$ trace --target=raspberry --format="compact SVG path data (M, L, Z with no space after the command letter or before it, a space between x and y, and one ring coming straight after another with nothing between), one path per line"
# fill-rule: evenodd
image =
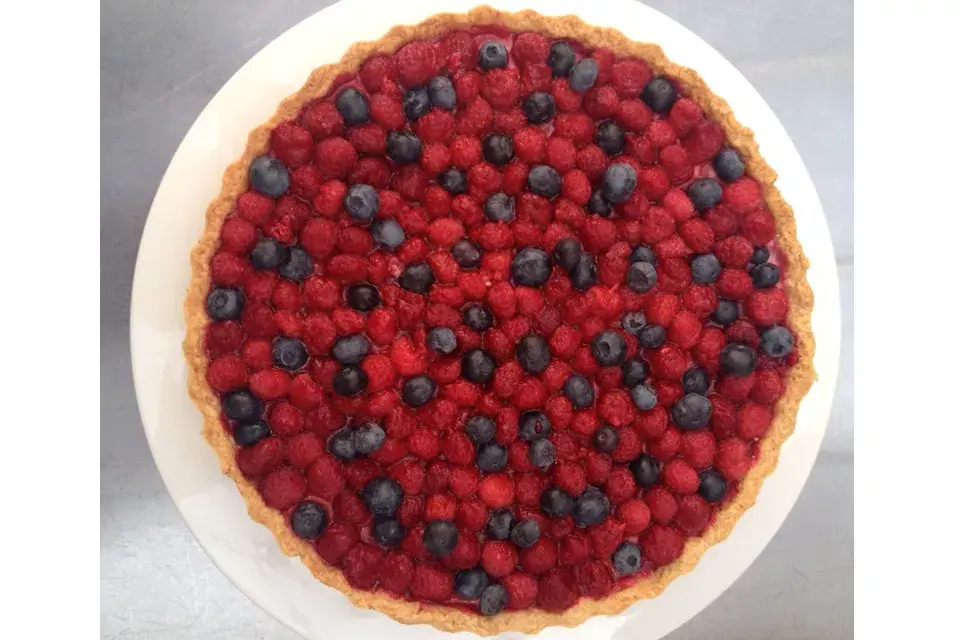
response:
M769 429L772 418L772 412L768 407L754 402L746 401L739 409L738 414L737 435L744 440L752 440L764 436Z
M541 129L531 126L520 128L513 136L514 151L517 158L526 163L538 163L543 159L545 151L545 146L547 138Z
M507 591L508 596L507 601L507 608L513 610L521 610L531 607L536 602L538 590L538 583L536 578L528 574L519 572L515 572L502 578L500 581Z
M343 308L339 308L332 311L331 318L338 334L341 335L349 335L362 332L365 324L365 318L363 314L353 309Z
M484 476L478 484L477 493L478 497L490 508L501 508L510 505L513 501L514 495L513 484L507 476L500 474L492 474Z
M494 109L503 110L514 104L519 97L520 89L520 82L519 71L515 68L511 69L495 68L487 71L482 77L481 92L483 97Z
M724 439L735 435L737 423L737 411L735 406L727 399L715 393L708 395L712 405L711 419L709 424L711 431L718 440Z
M585 93L583 105L585 111L592 117L597 120L605 119L612 116L617 112L620 103L616 90L607 84L606 86L595 86Z
M217 358L208 364L206 376L208 384L216 391L221 393L246 386L247 382L247 371L243 362L237 355L225 355Z
M451 520L455 517L456 501L451 495L444 493L438 493L427 497L424 504L423 519L426 523L437 520Z
M420 41L416 41L401 47L396 53L394 57L398 78L405 87L414 87L426 85L427 81L432 77L439 74L440 68L436 47L431 43Z
M370 99L370 109L371 119L376 123L388 131L403 129L406 124L406 120L402 110L402 104L400 100L391 97L384 94L374 94Z
M553 468L553 479L554 485L562 489L573 496L579 496L586 488L587 481L584 470L579 464L567 462L557 462Z
M205 345L211 357L215 357L236 351L244 341L244 331L239 323L232 321L210 323L205 338ZM243 362L249 365L245 357Z
M721 473L727 481L740 480L747 472L751 465L748 446L745 442L736 438L731 438L722 441L718 444L716 457L714 465L717 471Z
M421 411L421 421L427 426L440 431L444 431L453 427L458 417L460 411L455 402L446 398L435 399Z
M344 477L348 486L357 491L362 490L367 483L380 474L379 466L373 461L369 459L358 459L349 462L344 465Z
M554 123L555 128L554 133L558 137L568 139L576 145L582 146L589 143L593 140L595 132L595 123L586 113L578 112L572 113L561 113L556 116Z
M324 259L334 251L337 236L335 226L329 221L319 218L314 218L307 222L300 234L300 244L314 259L319 261Z
M347 521L357 525L363 524L370 519L370 515L359 495L355 492L351 490L346 490L338 494L333 503L333 509L337 519Z
M669 293L680 293L686 289L691 284L692 278L691 270L689 265L685 260L677 258L665 258L659 262L657 266L658 282L658 287L661 291Z
M257 236L256 229L250 221L239 217L231 217L226 220L223 225L220 232L221 248L229 252L240 253L247 253L255 244L257 240Z
M267 420L271 430L277 435L285 437L293 436L303 430L304 426L304 416L298 409L288 402L278 402L270 407L267 413Z
M651 370L654 376L663 380L680 380L687 368L687 358L682 350L674 346L668 344L658 349L648 351Z
M444 559L444 565L448 568L455 571L468 569L476 566L480 559L481 555L481 548L479 543L474 535L469 535L464 532L460 534L458 542L450 555Z
M678 429L670 425L657 440L648 442L647 447L647 452L662 461L667 461L675 457L679 450L681 442L681 435Z
M581 107L582 95L572 90L570 86L567 78L557 78L553 83L550 91L559 112L571 112Z
M406 495L415 495L421 493L425 478L425 472L421 462L411 459L405 459L391 466L387 471L388 475L400 485Z
M651 513L649 508L646 503L638 499L631 499L617 506L615 512L617 518L624 523L624 534L627 536L632 536L642 532L649 526L651 519Z
M547 398L548 393L543 385L538 379L532 378L524 378L517 387L510 399L511 403L519 410L524 411L542 407Z
M528 574L535 575L540 575L553 568L557 563L558 553L556 544L552 539L541 536L534 545L520 552L520 565Z
M610 471L604 487L605 494L612 504L619 504L635 496L637 489L633 475L627 467L619 466L614 468Z
M690 311L686 310L681 310L674 317L668 330L667 336L669 340L684 349L689 349L698 343L702 327L696 315Z
M563 396L555 396L546 401L545 411L552 424L554 429L560 430L568 428L573 415L573 407L569 400Z
M655 120L650 126L647 132L647 136L654 145L658 148L663 149L676 143L677 139L676 133L667 121L661 120Z
M444 397L454 402L461 407L471 407L476 405L480 398L481 390L479 386L466 380L461 379L447 385L442 392Z
M678 511L675 520L676 526L687 535L692 537L699 536L707 525L712 515L712 509L705 499L698 495L694 494L685 496L680 499Z
M242 285L246 278L250 270L250 265L248 261L241 256L223 251L220 251L212 257L210 264L210 277L213 284L222 286L237 287Z
M675 496L666 488L660 485L656 485L645 491L643 497L650 510L652 520L657 523L662 524L669 524L675 516L678 508L678 502Z
M736 233L739 226L739 216L729 207L723 205L719 205L703 213L703 218L713 229L717 239L721 239L727 237Z
M481 554L481 566L491 577L496 578L502 577L508 575L516 566L518 561L517 552L514 546L508 541L498 541L488 540L483 544Z
M562 175L574 168L576 165L576 149L571 141L566 139L557 137L549 137L546 142L544 155L545 163L556 170Z
M370 458L382 466L386 466L399 461L407 456L409 452L406 444L400 441L388 439L376 452L370 455ZM372 416L380 418L389 414L392 409L396 406L398 399L395 393L382 393L370 399L368 403L368 410ZM374 403L381 398L389 398L389 402L382 408L375 408Z
M619 103L614 119L625 131L639 132L643 131L652 121L653 115L651 111L642 101L634 99L629 99Z
M693 168L687 154L681 146L677 144L672 144L662 149L659 156L660 164L667 173L670 179L673 184L682 184L690 179L693 174Z
M427 356L425 351L414 346L412 342L408 336L403 336L392 342L390 353L390 357L397 372L402 376L408 377L418 375L426 372L427 362Z
M475 532L481 531L485 525L488 518L488 510L484 504L480 501L475 499L461 499L457 504L456 522L459 527L468 531ZM454 474L451 472L451 489L453 489L453 481Z
M428 429L418 428L411 435L408 440L408 445L411 453L422 460L430 460L438 456L441 450L441 444L440 439L436 432Z
M665 407L669 408L679 400L684 394L682 386L679 382L673 381L668 381L656 380L653 384L657 397L658 402Z
M415 567L412 558L400 551L393 551L387 554L379 569L379 586L398 595L404 595L412 581Z
M663 468L661 477L664 484L676 493L683 495L694 493L699 486L699 478L695 468L683 460L675 459L666 463Z
M541 62L530 63L522 66L521 73L521 95L528 95L531 93L540 91L549 92L551 88L552 79L552 72L549 66Z
M332 522L316 543L316 549L321 558L329 564L334 565L338 564L359 541L359 533L353 525L345 522Z
M637 98L645 85L651 80L653 73L649 66L643 61L636 58L616 61L611 68L611 82L621 99Z
M581 240L586 250L594 253L604 251L613 245L616 240L617 233L615 224L610 220L597 216L590 216L583 225L580 231L581 235Z
M643 555L657 566L663 566L672 562L678 558L683 551L684 537L674 528L657 524L653 524L640 542Z
M716 451L716 441L713 434L708 431L686 431L682 435L680 452L684 459L694 468L700 470L707 468L712 464Z
M744 177L734 182L724 185L722 197L722 203L728 207L735 213L742 215L749 213L759 208L762 204L762 196L760 184L748 177Z
M291 469L278 469L265 477L259 486L259 490L267 506L281 511L296 505L306 495L307 483L302 474L298 471Z
M428 176L416 165L406 165L393 174L391 184L391 188L398 192L406 201L420 201L429 182Z
M301 124L309 131L313 138L318 140L332 136L338 136L343 134L345 130L344 122L339 112L333 104L328 102L320 102L305 110L301 118Z
M706 162L712 158L722 149L725 139L723 128L718 123L710 121L703 121L694 126L685 139L683 143L691 162L695 164Z
M759 326L768 326L785 322L788 309L788 301L783 291L779 289L768 289L753 292L748 297L743 307L747 317Z
M524 372L517 361L510 361L497 368L494 374L492 384L492 392L502 399L508 399L513 393L519 383L524 378Z
M534 63L545 63L550 49L550 44L546 37L538 33L526 32L515 35L511 51L511 55L519 68Z
M747 239L741 236L731 236L717 241L714 247L714 252L716 256L725 267L745 268L753 253L753 247Z
M541 577L538 585L537 604L546 611L563 611L573 605L577 598L578 590L574 576L567 570L558 568L550 571Z
M493 112L492 108L488 102L482 98L478 98L462 108L459 113L456 119L456 129L458 133L473 136L479 136L486 132L490 126L493 120Z
M784 390L784 385L779 375L773 370L769 369L756 372L756 381L750 393L750 399L762 404L771 405L781 396Z
M448 598L453 593L454 579L453 575L439 567L428 564L417 564L414 569L413 578L410 589L411 595L419 599L442 602Z
M365 88L372 93L379 89L384 79L395 81L397 77L396 72L396 68L393 59L383 56L375 56L366 60L361 66L358 75Z
M661 168L649 166L644 168L638 173L637 180L637 187L650 201L658 201L666 194L670 187L670 182L668 174ZM670 234L664 233L660 239ZM651 243L657 240L650 240Z
M317 145L315 155L315 163L318 169L328 178L337 178L342 179L347 177L358 158L357 152L349 141L341 137L331 137L323 140Z
M766 245L774 240L776 233L775 223L772 214L765 209L759 209L743 216L740 229L744 237L755 246L761 246Z
M455 30L444 35L441 40L440 47L440 55L445 68L449 71L455 71L467 68L472 68L476 62L477 54L473 36L468 32L461 30Z
M753 283L749 274L742 269L726 268L721 271L715 285L716 291L725 298L733 300L741 300L746 298L753 290Z

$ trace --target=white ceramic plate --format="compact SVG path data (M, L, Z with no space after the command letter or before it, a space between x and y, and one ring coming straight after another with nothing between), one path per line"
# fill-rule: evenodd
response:
M380 614L352 607L343 595L315 580L299 561L282 555L268 530L250 521L234 485L219 472L218 461L201 436L201 418L186 394L186 367L180 350L185 331L182 309L189 274L188 253L201 232L207 205L219 193L223 169L241 155L249 131L269 118L281 100L298 89L314 67L338 61L352 42L377 39L395 24L414 23L438 12L465 12L477 3L461 0L425 0L371 4L360 0L345 0L310 17L269 44L232 77L201 113L178 149L159 188L144 230L134 281L131 310L131 345L135 384L145 432L160 473L183 518L213 561L245 594L287 626L310 639L377 638L428 640L448 636L428 626L403 626ZM777 185L796 211L800 239L812 265L807 275L817 297L812 321L817 342L815 365L820 377L802 405L795 434L784 444L778 470L766 480L755 506L743 517L727 540L708 551L695 571L675 581L659 598L638 603L620 616L595 618L575 629L549 628L539 637L639 640L662 637L696 614L736 580L774 535L798 496L814 462L827 423L838 365L840 326L839 298L835 262L825 218L810 178L785 130L759 95L729 62L696 36L658 12L631 0L503 0L489 3L505 10L533 9L547 15L576 14L591 24L616 28L634 40L657 42L676 63L696 69L716 93L730 102L740 121L754 130L764 156L780 175Z

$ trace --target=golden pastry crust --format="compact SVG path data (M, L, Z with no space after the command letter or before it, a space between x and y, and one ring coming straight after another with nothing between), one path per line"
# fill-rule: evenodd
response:
M316 68L299 91L283 100L273 118L250 133L244 154L224 172L222 191L207 209L205 230L191 253L192 275L185 305L187 332L183 347L188 366L188 391L204 417L203 435L218 455L223 473L235 482L248 507L249 517L271 529L285 555L299 556L316 578L343 593L357 606L376 610L406 624L428 624L445 631L469 631L483 636L509 631L535 633L549 626L576 626L592 616L620 613L636 601L657 596L677 577L692 570L707 549L726 538L743 512L753 505L764 478L775 469L782 443L793 433L799 405L816 377L812 366L814 343L810 321L814 295L806 279L807 260L798 241L793 211L774 185L776 175L761 156L752 131L737 122L727 102L714 95L695 71L673 64L656 44L633 42L616 30L592 26L573 16L546 17L531 11L507 13L483 6L464 14L438 14L412 26L396 26L378 41L353 44L339 62ZM798 335L799 362L787 374L785 395L777 402L773 424L761 443L757 462L743 479L737 496L722 509L702 537L688 539L681 557L629 587L600 599L583 597L570 609L557 613L533 609L484 617L452 607L402 600L387 594L353 589L340 570L324 563L311 544L296 537L282 514L266 506L253 483L246 479L236 466L234 442L220 423L220 402L206 382L207 358L203 349L203 334L208 321L205 311L210 259L219 245L218 233L237 196L246 189L249 162L267 148L269 133L277 124L295 117L305 103L325 95L335 77L357 71L364 60L376 54L391 54L409 41L433 38L450 29L495 24L513 31L535 31L554 38L567 37L592 47L604 46L618 55L641 57L656 71L679 80L685 92L724 128L729 143L740 153L749 174L762 185L764 201L776 220L778 244L787 264L783 279L790 304L789 323Z

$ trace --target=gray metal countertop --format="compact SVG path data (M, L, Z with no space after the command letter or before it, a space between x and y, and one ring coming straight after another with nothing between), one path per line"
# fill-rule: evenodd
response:
M294 639L298 638L241 595L207 558L185 526L161 482L143 436L131 380L128 329L131 282L140 235L155 189L179 141L210 98L248 58L286 29L330 3L319 0L206 0L107 0L101 4L101 637L158 640ZM780 532L744 576L706 610L672 634L670 638L800 639L853 637L853 195L853 3L831 0L648 0L648 4L687 26L729 59L750 80L778 115L803 157L827 213L838 263L844 322L840 381L825 442L806 488Z

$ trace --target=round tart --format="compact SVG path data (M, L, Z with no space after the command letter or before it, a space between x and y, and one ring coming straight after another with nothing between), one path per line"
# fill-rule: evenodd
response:
M356 604L407 622L485 635L580 623L590 616L617 613L639 599L654 597L728 534L770 473L812 380L811 295L794 221L752 136L693 71L673 65L658 48L573 18L503 13L484 7L463 15L442 14L352 47L338 63L318 68L270 121L252 132L243 157L229 167L192 257L193 277L186 301L189 390L205 418L205 436L246 501L252 518L270 528L285 553L298 556L318 579L346 594Z

